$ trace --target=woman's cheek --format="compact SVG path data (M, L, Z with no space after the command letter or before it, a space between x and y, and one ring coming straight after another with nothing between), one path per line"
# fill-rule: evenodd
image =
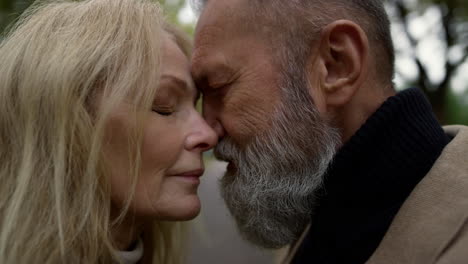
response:
M142 168L151 168L158 171L165 171L173 166L176 162L178 157L183 149L184 144L184 140L180 132L180 128L174 125L171 126L162 124L161 125L155 124L148 127L143 140L142 149Z

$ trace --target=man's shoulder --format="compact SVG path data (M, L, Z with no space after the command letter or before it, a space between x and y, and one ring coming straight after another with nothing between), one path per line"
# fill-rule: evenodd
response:
M458 142L459 140L460 142L461 143L468 144L468 126L462 125L448 125L443 127L444 132L451 137L455 139L456 137Z
M452 138L450 142L444 149L442 153L435 163L428 175L436 173L450 174L454 175L450 177L447 175L447 180L454 179L452 180L468 181L468 159L468 126L456 125L449 126L445 126L444 130L447 135ZM428 178L426 177L429 182L432 178ZM443 176L441 180L445 180ZM436 179L439 177L432 177Z
M468 126L464 125L445 125L447 126L443 126L444 131L448 134L454 136L455 136L461 132L466 131L468 131Z
M401 208L380 245L368 263L468 263L468 213L468 126L448 126L443 129L452 139L442 152L440 156L424 179L418 184Z

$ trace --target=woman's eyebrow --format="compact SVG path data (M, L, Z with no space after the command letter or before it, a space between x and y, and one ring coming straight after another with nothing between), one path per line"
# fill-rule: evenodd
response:
M167 81L175 83L177 87L178 87L182 88L185 92L189 92L189 88L187 82L184 80L180 78L173 75L169 75L165 74L166 75L162 75L161 78L162 80L166 79Z
M175 84L175 87L180 91L178 92L189 94L194 94L195 102L200 96L200 92L194 87L189 86L187 82L184 80L176 76L167 74L165 74L161 76L161 79L164 80L164 79Z

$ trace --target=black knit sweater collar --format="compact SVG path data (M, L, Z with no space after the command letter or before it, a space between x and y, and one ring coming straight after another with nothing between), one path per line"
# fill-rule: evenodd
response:
M391 202L397 199L404 199L419 181L428 172L448 141L446 136L433 114L430 105L422 93L417 89L413 88L401 92L385 101L382 105L365 123L355 134L339 151L330 167L326 177L325 188L327 192L336 194L337 198L341 196L346 199L370 199L369 195L381 202ZM350 197L343 197L349 193Z
M325 181L319 207L317 209L310 232L295 257L294 263L364 263L376 249L400 207L416 185L428 172L449 140L436 120L424 95L417 89L412 88L401 92L385 101L382 105L338 152L329 168Z

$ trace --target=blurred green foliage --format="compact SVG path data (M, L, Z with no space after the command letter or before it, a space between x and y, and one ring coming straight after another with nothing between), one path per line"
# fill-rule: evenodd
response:
M170 23L178 25L181 28L190 35L193 36L195 25L193 24L183 24L179 19L180 12L186 3L186 0L158 0L161 4L164 10L165 15L167 19Z
M468 91L465 91L462 95L458 95L454 93L449 93L448 97L446 100L446 104L448 115L447 124L461 124L468 125Z
M0 32L3 32L5 28L21 14L33 1L34 0L0 0Z

